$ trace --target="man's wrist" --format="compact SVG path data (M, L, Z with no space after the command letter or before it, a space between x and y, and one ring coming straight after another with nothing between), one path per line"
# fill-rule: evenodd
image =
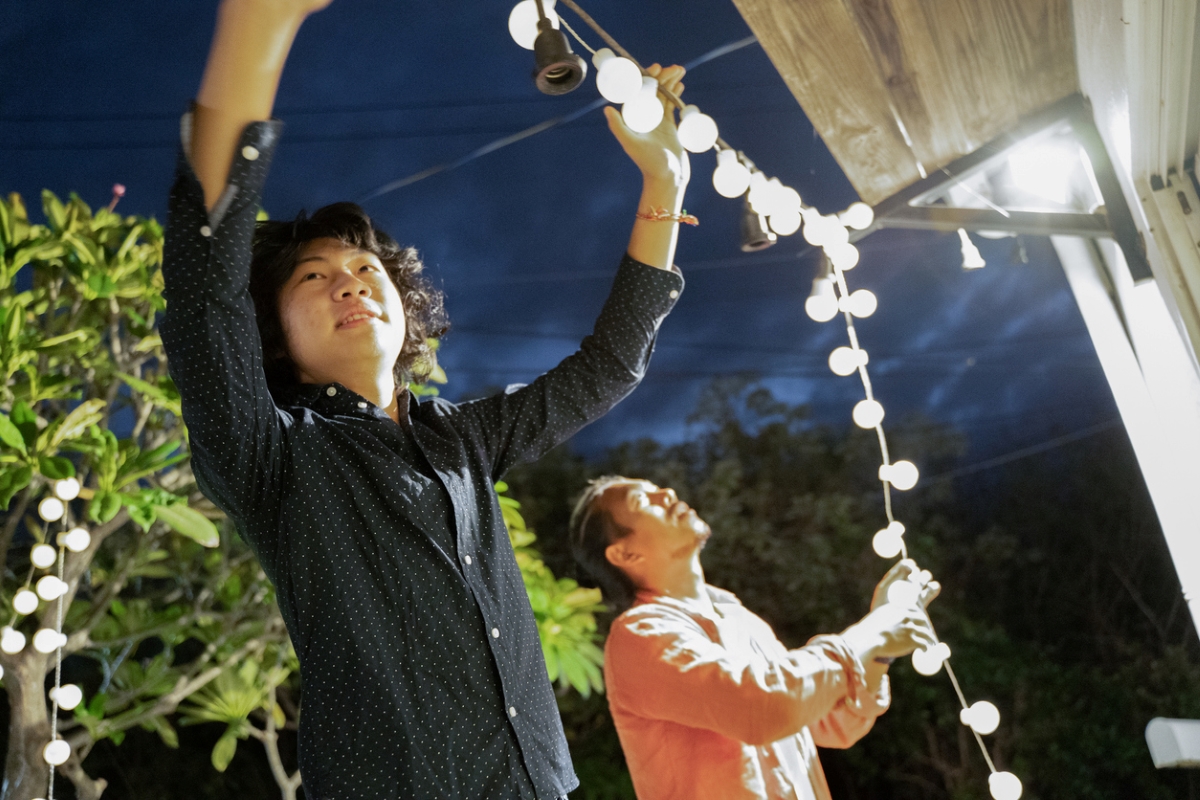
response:
M641 206L664 207L674 212L678 212L682 206L687 184L687 180L679 180L673 177L660 177L644 176L641 197Z

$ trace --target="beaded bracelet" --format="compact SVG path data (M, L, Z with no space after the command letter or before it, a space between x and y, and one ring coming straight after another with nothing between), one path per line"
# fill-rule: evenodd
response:
M637 219L653 221L664 221L679 222L696 227L699 223L696 216L688 214L685 208L681 213L677 214L672 213L665 208L652 208L649 212L644 212L639 210L636 215Z

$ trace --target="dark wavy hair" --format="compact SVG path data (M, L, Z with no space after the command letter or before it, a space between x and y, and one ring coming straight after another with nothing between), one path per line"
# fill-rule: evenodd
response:
M249 288L255 307L268 383L274 387L294 386L298 381L296 366L291 357L279 312L279 293L292 275L304 246L314 239L331 238L376 255L399 292L404 307L406 330L404 345L393 369L398 387L425 380L436 363L428 340L440 338L450 327L444 309L443 295L422 274L424 266L415 248L401 246L385 232L376 227L364 210L354 203L340 202L320 208L310 216L303 211L292 221L259 221L254 235Z
M575 504L568 527L572 553L577 563L600 589L604 600L615 613L619 614L631 607L638 589L626 573L608 561L605 552L608 546L630 535L633 530L618 524L612 514L596 505L599 498L612 486L624 483L636 483L634 479L616 475L610 475L591 480Z

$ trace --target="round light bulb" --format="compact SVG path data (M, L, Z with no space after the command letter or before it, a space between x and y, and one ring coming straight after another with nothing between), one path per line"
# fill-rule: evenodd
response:
M642 73L634 62L626 58L618 56L608 47L597 50L591 61L597 70L596 75L597 89L604 98L613 104L623 104L635 98L642 86Z
M839 221L846 226L858 230L863 230L871 226L874 220L874 213L872 207L865 203L860 201L852 204L843 212L839 216Z
M835 292L833 280L825 276L814 278L812 291L805 302L805 311L810 318L818 322L826 322L834 318L838 312L838 303Z
M36 587L37 595L43 599L49 601L55 600L66 593L69 587L66 583L55 576L51 575L47 575L38 580Z
M57 688L51 688L49 695L51 700L57 700L59 708L69 711L77 707L83 699L83 695L81 689L77 685L71 684L65 684Z
M75 527L64 533L60 533L57 538L57 542L60 546L64 546L69 550L73 552L81 552L85 550L90 546L91 540L90 534L85 528L79 527Z
M860 255L858 248L848 242L845 243L825 246L824 250L831 261L836 268L843 271L847 271L852 269L859 263Z
M913 652L911 659L914 670L924 676L931 676L937 674L941 669L945 660L944 653L938 646L926 649L919 649Z
M894 462L891 466L891 474L888 480L895 488L902 491L906 491L911 489L917 484L919 477L919 473L918 469L912 462L904 460Z
M772 230L778 235L789 236L795 233L800 229L802 218L800 212L787 209L781 209L777 208L768 218L769 224Z
M803 234L806 241L813 246L822 247L829 241L830 227L822 216L813 209L809 209L804 215L804 229Z
M858 402L854 407L852 417L856 425L865 429L873 429L884 419L884 408L878 401L871 399L865 399Z
M977 701L968 708L964 708L960 713L960 719L962 723L981 735L988 735L995 732L1000 722L1000 713L997 707L989 701Z
M38 608L39 602L38 596L34 592L27 589L22 589L15 594L12 601L13 608L18 614L25 615L31 614Z
M773 188L765 174L758 170L753 170L751 174L748 199L752 209L757 213L768 216L774 211L772 203L774 196Z
M68 742L62 739L55 739L46 745L43 751L43 757L47 764L58 766L66 762L71 754L71 748Z
M839 301L839 309L851 313L854 317L861 318L869 317L877 310L878 302L876 296L868 289L859 289Z
M73 477L59 480L54 483L53 489L58 498L64 501L70 501L76 499L79 495L81 487L80 483L76 478Z
M717 165L713 175L713 184L716 191L723 196L729 198L739 197L745 193L749 186L751 178L750 172L740 160L736 152L730 149L723 149L717 153Z
M65 506L63 502L56 497L47 497L42 499L38 506L38 513L41 518L48 522L53 522L62 518L65 512Z
M903 546L903 536L905 529L902 523L895 521L875 533L872 542L873 549L880 557L888 559L893 558L902 552Z
M54 629L46 628L41 628L33 635L33 645L36 650L41 653L49 653L54 651L66 643L66 637Z
M686 105L681 112L678 128L678 136L680 144L689 151L695 153L706 152L713 148L719 135L717 125L711 117L701 112L696 105Z
M19 652L24 648L26 641L25 635L9 626L5 626L0 633L0 650L8 654L14 654Z
M802 200L800 194L792 187L780 184L776 190L776 197L777 211L784 210L795 213L799 216L802 212Z
M527 50L532 50L539 31L537 26L539 18L536 0L522 0L511 10L508 25L510 34L516 43ZM543 0L543 4L546 15L554 29L559 29L559 20L557 15L553 10L556 0Z
M849 243L849 234L847 228L840 222L836 216L823 217L827 232L823 246L828 246Z
M888 588L887 593L887 598L889 603L906 606L914 606L920 596L921 589L918 585L908 580L894 581Z
M663 106L657 95L658 83L655 78L643 75L641 87L635 97L624 104L622 108L622 115L626 125L632 130L638 133L647 133L656 129L663 119L665 114Z
M843 346L834 349L829 358L830 369L836 374L844 377L852 374L861 366L865 366L868 362L867 351Z
M1023 788L1020 779L1014 774L1007 772L994 772L989 777L989 790L994 800L1019 800L1022 794Z
M57 559L57 552L54 547L47 544L38 544L31 549L30 560L36 567L44 569L53 566Z

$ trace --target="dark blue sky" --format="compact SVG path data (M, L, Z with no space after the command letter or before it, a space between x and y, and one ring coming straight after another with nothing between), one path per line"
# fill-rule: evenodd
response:
M445 287L454 329L442 348L450 398L513 382L527 382L573 350L597 313L628 236L639 188L638 174L611 138L598 111L575 121L364 204L388 232L421 248L432 276ZM276 219L338 200L359 198L383 183L456 158L498 137L585 106L597 97L592 81L560 99L540 95L529 78L533 58L507 36L508 0L468 0L456 4L338 0L301 30L278 98L277 113L288 124L264 200ZM879 295L880 311L858 325L880 399L893 420L911 411L960 426L976 444L967 460L992 456L1116 417L1116 408L1048 240L1025 239L1028 264L1014 258L1016 240L979 241L988 268L965 274L954 235L883 230L860 243L863 261L847 278ZM215 2L42 3L8 0L0 14L0 192L19 191L34 207L39 190L78 191L92 206L106 203L114 181L129 187L120 210L162 217L177 145L179 115L197 88L215 15ZM757 369L783 399L811 402L818 420L844 425L862 390L856 379L836 377L826 367L827 354L847 335L841 322L814 324L802 313L817 257L797 235L760 254L738 250L738 204L712 191L712 153L692 157L694 175L686 204L702 224L682 231L678 257L688 288L663 328L649 377L630 399L575 440L588 451L641 435L678 440L701 388L714 375ZM688 97L716 119L724 137L827 214L844 208L857 196L762 51L754 45L696 68L686 80ZM584 6L643 62L683 62L750 34L730 0L592 0Z

